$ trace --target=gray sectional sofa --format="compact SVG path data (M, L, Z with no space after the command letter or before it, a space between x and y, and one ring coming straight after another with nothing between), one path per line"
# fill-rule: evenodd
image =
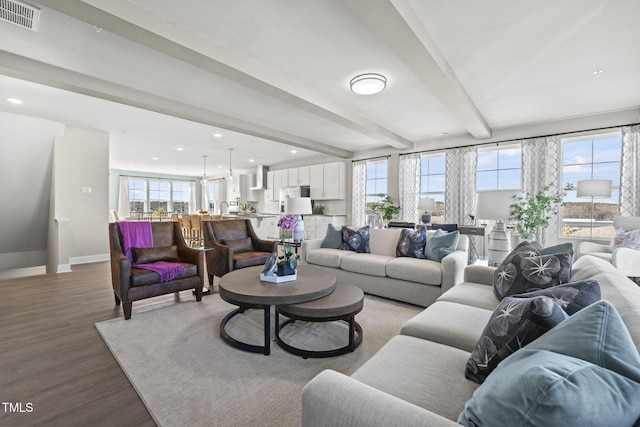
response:
M302 425L306 427L345 426L442 426L457 425L456 421L479 384L465 378L464 374L467 361L492 313L499 303L492 290L494 268L478 266L470 266L465 269L464 282L456 285L439 297L437 301L405 324L398 335L393 338L351 376L328 370L321 372L304 387L302 398ZM630 346L637 359L640 346L640 287L618 271L609 262L590 256L584 256L575 262L571 271L570 281L597 279L600 284L602 299L611 303L620 316L631 336ZM599 403L603 389L599 387L593 390L594 405ZM640 408L640 395L631 396L631 405ZM638 372L638 361L635 361L629 372ZM590 425L588 420L581 425ZM531 423L523 425L542 425ZM539 339L551 333L553 329Z
M451 287L463 281L464 270L467 265L468 236L460 235L457 250L443 258L441 262L407 257L396 257L396 247L402 229L370 229L370 253L357 253L347 250L321 248L322 239L304 240L301 249L301 259L304 263L331 270L335 273L338 280L358 286L366 293L427 307ZM434 232L427 231L427 240Z

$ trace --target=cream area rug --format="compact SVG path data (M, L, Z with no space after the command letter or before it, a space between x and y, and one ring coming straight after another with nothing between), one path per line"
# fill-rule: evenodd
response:
M219 325L224 316L236 307L221 300L218 294L205 297L200 303L190 300L136 314L128 321L121 318L96 323L96 327L159 426L300 426L301 392L305 384L324 369L331 369L350 375L400 330L406 321L420 312L422 308L366 295L363 310L355 317L363 330L363 342L353 353L322 359L306 359L287 353L272 340L271 355L249 353L231 347L219 337ZM347 327L345 322L311 323L297 322L286 327L281 335L284 341L306 349L319 350L347 345ZM249 310L233 318L226 330L234 337L253 344L263 345L263 311Z

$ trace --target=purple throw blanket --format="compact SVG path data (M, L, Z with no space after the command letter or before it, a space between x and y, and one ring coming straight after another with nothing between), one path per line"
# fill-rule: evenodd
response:
M160 277L160 282L166 282L170 281L179 276L185 272L185 267L181 264L162 261L157 261L157 262L146 264L138 264L133 266L133 267L152 271L157 273Z
M131 248L135 247L140 248L153 248L153 238L151 224L150 222L117 222L122 235L123 251L125 255L132 261Z

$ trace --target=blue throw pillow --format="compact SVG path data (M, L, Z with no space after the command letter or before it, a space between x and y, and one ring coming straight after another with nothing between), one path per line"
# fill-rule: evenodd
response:
M560 426L566 427L601 426L627 426L638 425L640 412L640 356L624 323L614 307L606 301L599 301L580 311L544 335L503 361L474 393L457 420L459 424L470 426L486 425L523 426Z
M342 241L342 235L341 230L335 228L333 224L329 223L327 227L326 235L321 243L321 248L330 248L337 249L341 247Z
M441 230L436 230L427 240L425 248L425 254L426 258L434 261L441 262L443 258L456 250L459 240L459 231L448 232Z
M426 242L426 227L421 227L415 230L411 229L402 229L396 248L396 257L411 257L423 259L426 257L424 253Z
M355 230L347 226L342 226L341 235L342 233L342 243L339 249L353 251L359 253L369 253L370 251L369 240L370 234L368 225L357 230Z
M526 292L527 293L513 295L514 298L529 298L537 296L546 296L552 299L561 306L564 311L570 316L576 313L582 309L600 300L601 296L600 285L597 279L589 279L588 280L578 281L559 285L544 289Z

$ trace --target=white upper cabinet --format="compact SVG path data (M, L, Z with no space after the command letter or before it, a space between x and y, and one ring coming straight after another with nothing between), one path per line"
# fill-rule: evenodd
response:
M302 167L298 168L298 184L296 185L303 186L309 186L310 184L310 169L307 165L306 167Z
M341 200L346 198L346 165L342 162L335 162L324 164L310 166L310 194L312 199L317 200Z

